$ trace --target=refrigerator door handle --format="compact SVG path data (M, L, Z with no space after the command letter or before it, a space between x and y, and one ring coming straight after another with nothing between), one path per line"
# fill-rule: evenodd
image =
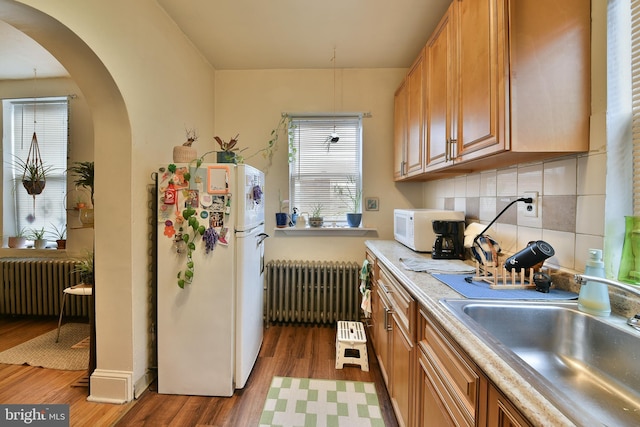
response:
M258 246L261 245L266 238L270 237L268 234L264 233L259 233L257 236L258 240L257 244Z

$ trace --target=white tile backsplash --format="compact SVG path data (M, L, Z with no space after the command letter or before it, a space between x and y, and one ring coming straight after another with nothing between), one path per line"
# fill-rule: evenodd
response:
M592 247L599 248L603 247L606 157L603 153L591 151L588 155L584 154L541 162L528 163L504 169L485 171L426 183L428 190L424 193L438 195L430 201L429 206L442 207L445 199L452 200L456 210L467 211L467 201L473 197L472 209L475 213L477 203L477 217L486 226L498 213L496 202L507 197L521 197L528 191L538 191L538 217L525 216L525 203L519 203L509 208L517 211L517 225L501 223L500 218L488 233L498 240L505 255L509 256L526 247L528 241L545 240L554 248L556 255L548 261L549 265L575 271L583 271L587 250ZM542 228L545 213L542 207L545 196L551 200L560 196L572 196L576 201L575 224L570 227L560 227L563 231ZM545 226L557 226L554 222L546 221Z
M513 196L517 195L518 187L518 175L517 168L513 167L508 169L498 170L496 176L496 194L498 197L505 196Z
M575 157L544 163L543 172L543 195L576 195L576 175L577 161Z
M480 197L496 197L496 171L494 170L492 171L482 172L480 175Z
M604 236L605 195L586 195L577 197L576 216L576 233L589 234L593 235Z
M604 195L606 191L606 155L603 153L594 153L587 156L580 156L577 160L577 195Z

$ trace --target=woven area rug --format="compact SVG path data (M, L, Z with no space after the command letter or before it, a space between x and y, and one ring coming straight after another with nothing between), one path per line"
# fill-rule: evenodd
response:
M284 377L274 377L271 384L260 420L260 427L323 427L344 426L353 427L384 426L381 412L375 387L373 383Z
M24 364L39 367L62 370L84 370L88 368L89 354L89 347L81 344L89 335L89 325L80 323L62 324L59 342L55 342L57 328L31 340L0 353L0 363L9 364Z

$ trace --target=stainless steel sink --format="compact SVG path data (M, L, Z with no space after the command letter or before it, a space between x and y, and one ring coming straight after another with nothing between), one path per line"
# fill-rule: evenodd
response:
M448 309L480 339L487 344L517 371L530 381L533 386L578 425L640 426L640 332L624 324L624 319L606 320L578 311L576 302L547 303L543 302L504 302L500 301L444 299L440 302Z

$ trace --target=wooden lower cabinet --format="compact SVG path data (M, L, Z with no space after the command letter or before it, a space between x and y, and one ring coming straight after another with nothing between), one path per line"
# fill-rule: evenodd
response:
M371 336L373 345L398 423L401 427L438 427L445 426L468 427L523 427L532 425L486 376L469 356L445 331L425 307L421 306L402 284L380 261L367 252L367 259L373 263Z
M520 413L493 385L489 385L488 390L487 419L487 425L494 427L519 427L532 426Z
M414 344L407 336L401 325L397 321L397 316L393 315L391 331L392 337L391 347L392 355L392 372L389 378L391 393L391 401L397 416L400 426L409 426L413 425L412 402L413 392L413 364Z

